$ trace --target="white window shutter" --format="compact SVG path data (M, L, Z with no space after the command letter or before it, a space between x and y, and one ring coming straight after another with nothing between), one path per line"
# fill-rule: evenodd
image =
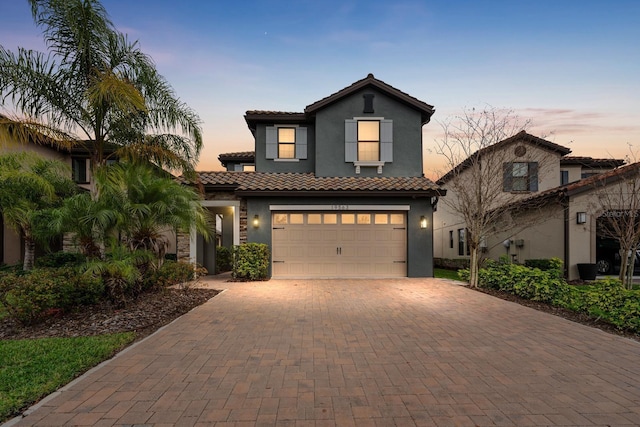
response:
M393 162L393 127L392 120L380 120L380 160L386 162Z
M345 122L345 162L353 162L357 161L357 121L352 119L346 119Z
M266 159L276 159L278 156L277 132L276 127L271 126L266 128Z
M295 154L297 159L307 159L307 127L298 127L295 132L296 134L295 139L296 137L296 143Z

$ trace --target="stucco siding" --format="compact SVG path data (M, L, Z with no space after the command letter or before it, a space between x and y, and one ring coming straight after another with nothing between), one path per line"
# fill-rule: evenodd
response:
M358 175L352 162L345 162L345 120L364 117L381 118L393 121L393 161L385 164L382 170L382 176L423 176L422 161L422 129L420 112L413 109L374 89L366 88L340 100L316 113L316 176L380 176L375 167L362 167ZM374 113L363 113L364 94L374 94Z

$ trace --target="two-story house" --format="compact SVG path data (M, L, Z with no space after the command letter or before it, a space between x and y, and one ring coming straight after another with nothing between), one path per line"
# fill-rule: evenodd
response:
M602 189L598 177L607 177L612 183L625 161L616 159L599 159L569 156L571 149L527 133L523 131L481 151L477 155L498 159L493 165L493 173L501 183L500 190L505 196L505 203L501 205L499 197L495 198L498 202L493 209L502 209L515 206L518 213L508 230L501 231L499 224L492 236L481 241L484 257L496 259L504 255L515 261L556 257L564 261L568 279L579 278L577 264L597 262L597 222L601 212L595 212L594 196ZM469 257L466 222L445 203L440 203L434 217L434 256L439 263L441 259L463 259ZM437 182L448 190L447 198L454 199L457 195L450 187L450 181L457 176L464 176L468 162L462 162L458 167L443 176Z
M431 106L370 75L337 92L307 106L302 113L256 110L246 111L245 120L255 140L255 151L223 154L219 159L228 170L221 172L199 172L197 184L205 191L204 205L226 217L233 244L248 242L266 243L271 249L271 273L273 277L428 277L433 275L432 255L432 216L437 200L446 193L423 175L422 127L428 123L435 109ZM179 239L179 257L196 260L212 271L216 249L195 235Z

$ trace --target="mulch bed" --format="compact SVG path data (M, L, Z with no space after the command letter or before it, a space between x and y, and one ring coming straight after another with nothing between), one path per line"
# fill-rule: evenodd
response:
M606 332L635 340L640 342L640 334L619 329L613 325L602 320L592 317L585 313L580 313L567 309L553 306L549 304L525 299L512 294L493 289L485 288L469 288L508 301L514 302L537 310L561 317L568 320L588 326L597 328Z
M47 318L43 322L30 326L23 326L16 322L7 318L0 320L0 340L7 339L26 339L52 337L73 337L98 335L134 331L136 335L136 339L140 339L148 335L194 308L204 303L219 293L219 290L195 288L176 289L172 288L153 293L149 292L139 296L136 300L129 302L125 308L114 308L110 303L103 303L92 306L80 307L74 312Z

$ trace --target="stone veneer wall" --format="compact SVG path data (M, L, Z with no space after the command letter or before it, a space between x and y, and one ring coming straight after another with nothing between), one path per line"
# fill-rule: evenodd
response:
M247 243L247 232L248 220L247 207L247 203L245 199L240 199L240 222L239 226L240 230L239 231L240 235L239 240L240 244Z
M177 257L178 261L190 262L190 237L189 233L179 232L177 235Z
M240 233L239 240L241 244L247 242L247 205L246 200L240 198L229 192L217 192L215 193L209 193L205 195L205 200L212 201L240 201L240 210L239 214L240 228ZM190 261L190 237L189 233L178 233L177 238L177 256L178 260L187 262Z

